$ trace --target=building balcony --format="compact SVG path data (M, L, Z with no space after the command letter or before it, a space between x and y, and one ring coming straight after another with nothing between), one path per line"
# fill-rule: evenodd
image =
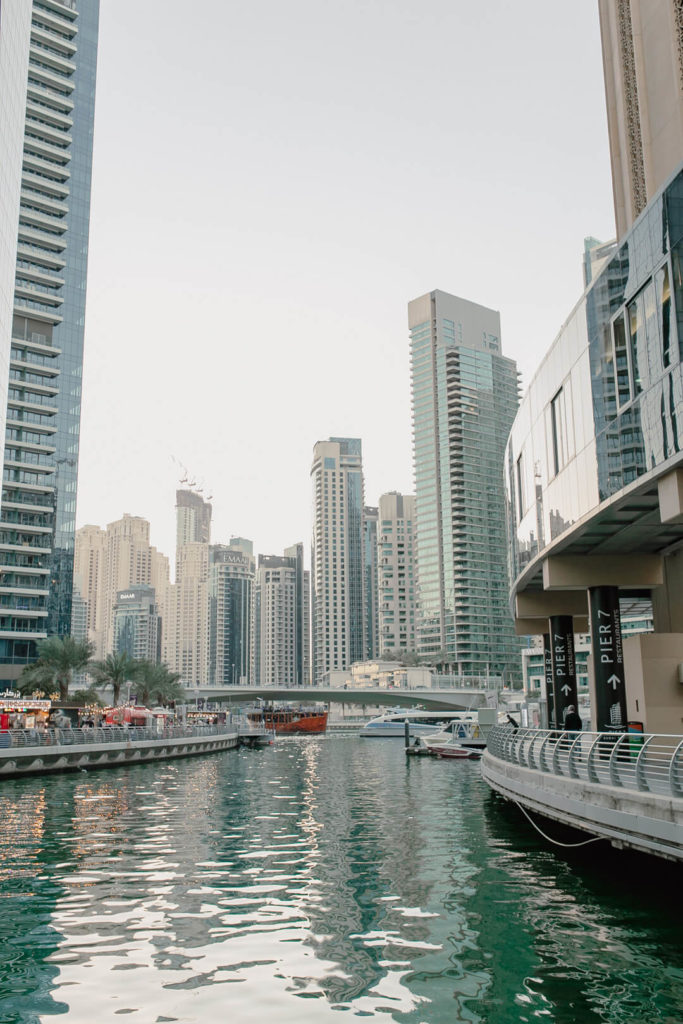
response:
M52 22L57 30L70 35L75 35L78 31L78 27L76 21L78 14L75 0L41 0L41 20L46 21L48 16L46 12L52 12Z
M25 584L18 586L6 585L3 580L0 586L0 595L6 595L15 594L19 596L44 597L49 596L49 589L39 586L32 587Z
M35 67L34 62L38 62L41 68L47 67L55 72L57 78L69 78L75 74L76 64L65 56L59 56L51 47L52 38L49 34L41 33L39 29L32 27L29 54L29 62L30 68ZM45 37L49 42L42 42Z
M24 148L22 167L22 174L28 171L30 173L34 172L45 175L48 180L46 184L64 184L70 179L71 173L67 164L56 164L50 160L34 152L29 152Z
M28 212L25 206L33 206L46 210L46 215L50 218L48 222L50 225L55 221L57 217L65 217L69 209L68 204L64 202L63 198L47 192L39 194L31 189L22 187L20 198L23 205L24 203L24 219L27 219Z
M48 379L55 379L60 375L61 371L57 365L47 365L29 362L11 357L10 364L10 368L17 371L39 374ZM17 380L16 377L11 379Z
M46 285L56 289L63 287L65 281L58 270L37 265L28 259L20 257L17 261L17 269L23 278L36 283Z
M44 405L37 402L31 402L30 398L24 398L8 397L8 408L22 409L44 415L57 415L59 410L56 406Z
M48 638L46 630L36 631L38 630L17 630L10 628L6 628L0 625L0 636L4 639L19 639L26 640L30 639L39 640Z
M35 188L40 190L43 196L52 196L58 202L63 203L67 200L70 194L70 189L68 185L63 182L55 181L51 179L47 179L24 167L22 171L22 179L21 177L22 190Z
M50 252L61 253L67 248L67 241L63 234L53 234L43 231L36 227L20 223L18 233L19 242L25 241L29 244L34 244Z
M69 116L74 107L73 101L62 94L57 94L53 91L37 84L29 81L27 89L27 95L29 99L37 100L44 105L40 107L40 111L45 111L45 104L55 111L59 111L69 124L73 123L73 119Z
M15 296L26 299L30 299L55 308L60 307L64 301L63 296L56 291L46 291L44 286L33 286L29 284L16 284L15 289Z
M33 268L45 268L48 270L62 271L66 263L65 259L58 253L51 251L47 251L42 247L26 241L20 242L17 248L17 257L22 261L29 262Z
M23 204L20 209L20 227L25 226L31 228L36 228L59 235L64 235L69 227L65 216L61 214L58 216L52 216L39 210L29 209Z
M29 73L30 79L37 80L43 84L54 89L59 92L68 96L73 92L75 85L73 78L65 77L48 67L29 63Z
M77 53L77 46L75 42L65 36L65 32L76 34L74 25L70 24L68 28L65 22L45 14L39 10L38 15L44 26L33 24L31 28L31 38L53 49L58 50L63 54L64 58L69 59Z
M6 563L0 555L0 573L13 573L19 571L24 575L46 576L51 572L48 566L43 567L12 564Z
M36 136L59 148L71 146L72 138L66 125L61 125L61 115L45 111L38 105L27 102L27 111L26 128L32 136Z
M53 167L55 163L62 166L68 164L71 159L70 148L62 148L48 141L36 133L26 131L24 139L24 154L33 154L43 158L48 158L50 162L49 166Z

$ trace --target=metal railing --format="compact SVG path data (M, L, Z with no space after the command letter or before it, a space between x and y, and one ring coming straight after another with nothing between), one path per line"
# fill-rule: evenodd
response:
M488 752L506 762L552 775L609 786L679 798L683 798L683 735L627 733L567 732L519 728L508 725L494 727L488 735Z
M0 749L7 748L69 746L79 744L126 743L136 741L193 738L210 738L238 733L238 724L234 722L227 722L223 725L184 726L174 725L167 725L161 730L151 727L122 727L116 726L76 728L27 729L21 730L15 729L0 733Z

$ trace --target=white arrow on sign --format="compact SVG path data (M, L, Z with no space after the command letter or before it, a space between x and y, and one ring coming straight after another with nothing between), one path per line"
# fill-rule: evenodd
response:
M565 693L565 696L568 696L571 691L571 689L566 683L565 685L561 687L561 691Z
M621 682L620 678L613 674L607 681L607 685L611 685L615 691Z

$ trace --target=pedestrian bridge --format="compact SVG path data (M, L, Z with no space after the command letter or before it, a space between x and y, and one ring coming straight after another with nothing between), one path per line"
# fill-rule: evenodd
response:
M291 687L261 686L251 687L242 685L233 687L185 689L189 700L200 699L211 702L243 703L258 700L304 703L319 702L331 703L412 707L419 704L426 710L467 710L480 707L497 705L498 693L495 689L472 688L448 689L432 688L428 689L390 688L367 688Z

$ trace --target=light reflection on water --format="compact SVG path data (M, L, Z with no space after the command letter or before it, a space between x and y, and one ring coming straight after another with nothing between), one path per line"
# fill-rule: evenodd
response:
M232 752L177 762L35 780L4 781L0 790L0 940L0 1021L31 1024L65 1013L73 1024L129 1020L141 1022L257 1021L310 1022L339 1021L339 1014L416 1024L462 1021L510 1024L520 1021L594 1022L679 1021L683 1020L683 962L676 909L653 888L641 896L633 892L632 863L611 852L562 860L490 797L475 765L417 760L407 763L400 743L331 736L320 739L282 740L269 750Z

